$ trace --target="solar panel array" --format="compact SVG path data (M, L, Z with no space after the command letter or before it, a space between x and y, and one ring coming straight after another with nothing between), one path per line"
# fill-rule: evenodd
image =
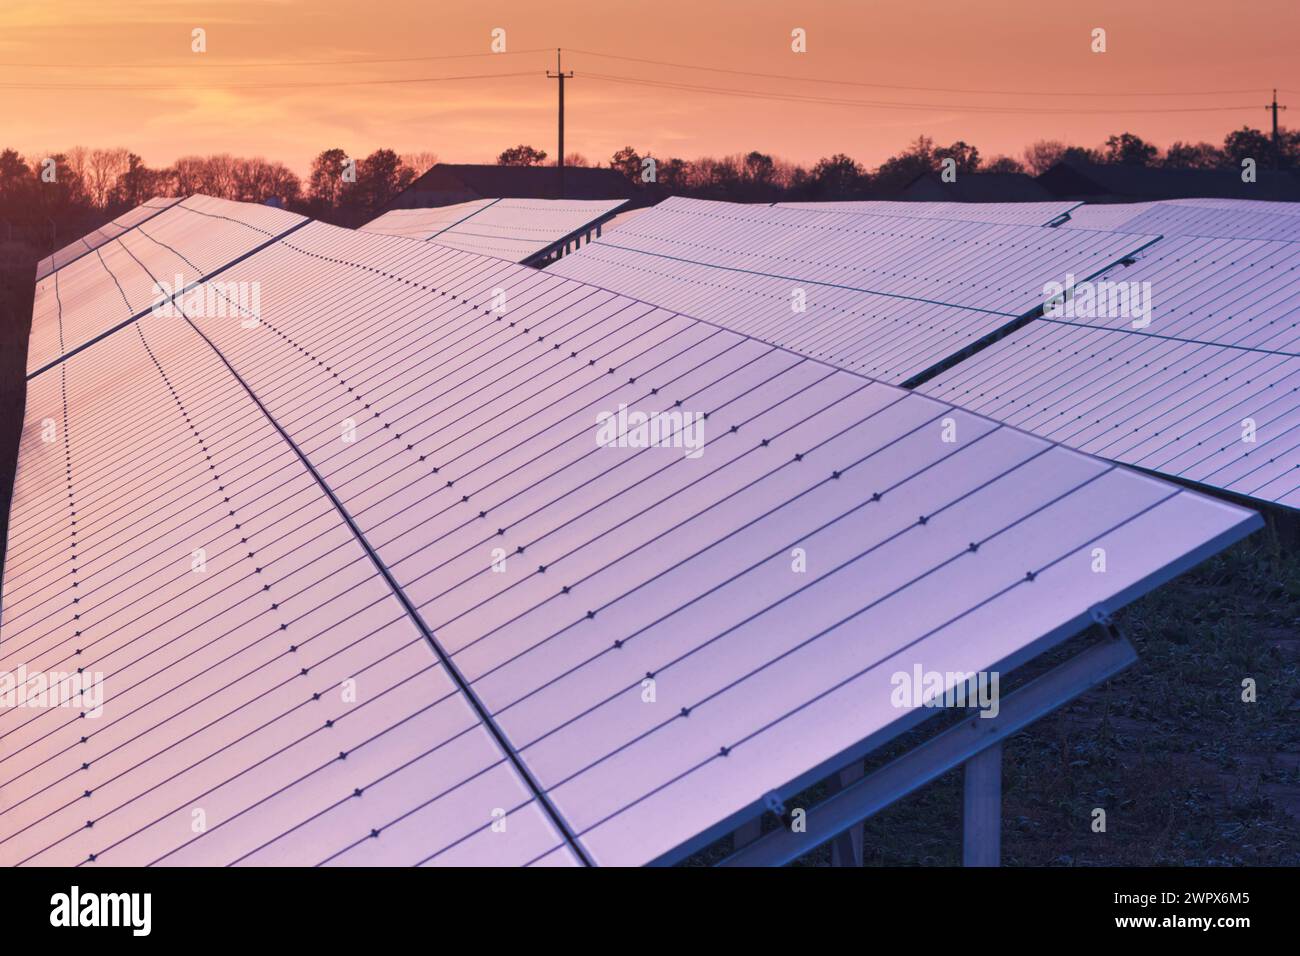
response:
M358 228L363 231L427 240L497 201L489 198L437 207L390 210Z
M180 298L181 318L154 310L35 376L29 387L4 582L0 668L103 674L103 715L62 707L0 709L0 861L12 863L635 864L677 859L692 846L882 742L929 713L892 705L894 671L1008 669L1085 627L1098 605L1115 608L1254 528L1257 515L1073 451L934 399L836 369L768 343L606 290L472 253L311 223L221 270L221 296L258 283L260 307L221 315L209 296ZM139 259L147 271L220 258L212 231L184 231ZM641 425L602 440L600 427L631 410L663 420L655 442ZM1107 573L1095 573L1095 547L1110 553Z
M424 239L444 246L521 263L530 261L551 251L559 244L591 229L614 214L627 200L494 199L474 201L447 207L390 211L361 228L366 231Z
M884 201L856 201L794 202L780 202L773 205L782 208L862 213L895 217L1045 226L1056 222L1081 204L1077 201L1024 202L1007 203Z
M180 197L161 197L151 199L118 217L99 229L65 246L37 263L36 280L42 279L71 262L79 258L180 201Z
M1040 307L1044 284L1068 273L1086 278L1133 254L1152 238L1012 225L861 215L671 198L562 260L547 270L649 301L878 379L904 384Z
M1081 206L1070 213L1070 219L1060 225L1065 228L1102 229L1111 231L1172 237L1189 236L1300 241L1300 203L1227 200L1173 200L1148 203Z
M1136 318L1113 306L1111 293L1097 289L1098 308L1076 308L1061 318L1041 318L921 386L922 391L1088 452L1217 488L1290 507L1300 507L1300 244L1240 239L1162 238L1131 265L1104 275L1119 292L1139 292L1145 283L1150 294L1150 314Z
M165 296L214 274L223 266L306 221L304 217L275 208L194 196L168 207L105 242L37 282L27 365L29 375L152 307Z

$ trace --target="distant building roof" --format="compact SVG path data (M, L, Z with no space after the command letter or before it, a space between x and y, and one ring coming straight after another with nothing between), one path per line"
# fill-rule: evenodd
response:
M387 204L383 210L434 207L480 199L515 198L560 199L559 171L553 166L510 166L479 164L438 164L419 177ZM585 200L604 199L636 199L639 194L635 187L617 170L603 168L566 166L564 172L564 198Z
M1032 177L1023 173L970 173L958 174L953 182L944 182L938 173L928 172L921 175L903 190L901 198L905 200L968 202L1041 202L1055 198Z
M1300 201L1300 181L1291 171L1257 170L1257 182L1243 183L1240 170L1228 169L1215 170L1171 169L1124 164L1091 164L1063 160L1038 177L1038 183L1057 198L1096 201L1123 201L1189 198L1219 198Z

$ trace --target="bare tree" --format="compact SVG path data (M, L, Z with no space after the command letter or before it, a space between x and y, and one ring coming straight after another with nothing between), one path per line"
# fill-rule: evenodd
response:
M1025 165L1031 174L1040 175L1062 160L1068 147L1063 143L1055 140L1040 140L1025 148L1023 156Z
M88 167L87 188L91 202L102 209L108 206L113 189L119 178L128 168L129 151L123 147L92 150L89 157Z
M419 151L417 152L405 153L400 156L402 165L411 170L414 178L417 178L439 163L439 159L437 154L431 151Z

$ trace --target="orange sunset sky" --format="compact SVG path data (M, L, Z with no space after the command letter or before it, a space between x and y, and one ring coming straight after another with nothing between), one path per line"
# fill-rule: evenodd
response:
M523 2L488 0L0 0L0 144L34 156L74 146L126 146L158 166L185 154L223 152L277 159L304 173L316 152L336 145L358 156L384 145L404 153L432 151L445 161L484 162L517 142L555 151L555 84L543 77L559 45L576 77L567 87L567 147L601 163L625 143L661 156L717 155L757 149L804 163L841 150L872 167L922 133L942 143L964 138L989 158L1046 137L1092 146L1126 129L1166 147L1173 139L1221 141L1225 131L1247 124L1267 129L1266 104L1273 86L1300 111L1300 0L983 0L800 0L627 0ZM496 27L506 29L507 55L486 55ZM789 34L797 26L807 31L807 54L792 53ZM1107 30L1107 53L1090 52L1092 28ZM206 29L207 53L191 53L191 30ZM491 78L391 82L488 74Z

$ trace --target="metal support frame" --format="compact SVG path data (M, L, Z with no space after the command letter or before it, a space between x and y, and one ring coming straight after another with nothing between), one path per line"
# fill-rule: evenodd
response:
M964 766L963 810L963 867L994 867L1000 865L1002 744L998 742L968 759Z
M1112 637L1088 648L1002 699L997 717L973 716L947 729L869 775L848 784L840 777L838 791L807 811L805 833L781 827L737 848L720 866L782 865L837 837L904 796L960 765L967 764L963 856L969 865L995 865L999 854L1001 741L1136 662L1137 653L1112 624L1107 628Z
M863 866L864 836L863 824L859 822L854 824L846 831L835 837L831 844L832 856L831 863L832 867ZM832 792L839 792L862 779L866 775L863 763L860 759L831 778Z

